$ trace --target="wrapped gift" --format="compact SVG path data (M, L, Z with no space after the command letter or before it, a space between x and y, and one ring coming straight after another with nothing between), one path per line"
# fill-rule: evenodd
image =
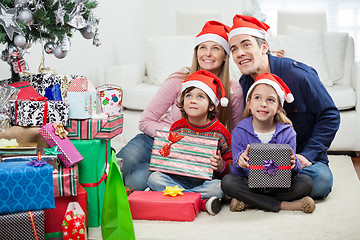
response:
M92 140L70 140L74 145L83 156L84 160L78 163L79 172L78 179L79 183L84 187L87 192L88 196L89 211L88 214L89 223L89 227L99 227L101 223L101 213L102 209L105 190L106 168L107 161L111 159L111 146L110 141L96 139Z
M218 146L218 138L186 134L188 135L173 132L171 133L167 131L156 131L151 157L149 170L154 171L158 171L167 173L192 177L211 180L213 176L213 171L210 164L210 158L216 153Z
M24 100L32 98L36 98L41 97L38 93L28 81L21 81L23 82L18 82L10 84L9 85L17 88L20 90L17 96L17 100Z
M65 102L61 101L45 101L38 99L41 101L36 101L24 100L15 102L15 125L22 126L42 126L47 123L51 123L54 122L59 123L61 122L64 126L67 125L68 119L69 108L69 104Z
M291 186L291 162L290 164L291 156L291 147L287 144L267 144L255 143L250 145L249 156L249 169L248 182L250 188L287 188Z
M45 239L44 228L44 213L43 209L38 211L31 211L14 213L10 214L0 215L0 239L14 239L18 240L39 239Z
M27 164L27 162L0 162L0 190L1 194L0 201L0 214L28 211L42 210L45 209L54 208L54 191L52 173L53 167L46 163L42 166L36 167Z
M20 145L26 145L29 143L36 143L37 147L40 148L48 148L49 146L48 144L39 132L40 128L41 127L29 127L13 126L8 129L2 132L0 132L0 138L11 139L16 139L16 140L19 144Z
M133 219L150 220L182 221L193 221L199 212L201 204L201 193L192 193L186 192L182 195L178 195L174 197L166 195L162 192L154 191L135 191L128 196L128 199L131 212Z
M105 84L96 88L100 97L100 103L102 110L103 113L110 116L116 115L120 115L122 106L122 96L123 92L121 87L117 85L113 84Z
M119 116L115 116L104 119L82 119L84 120L76 119L70 119L68 125L65 129L68 131L68 135L69 139L110 139L122 133L123 129L123 116L122 114Z
M86 218L85 214L80 205L78 202L70 202L67 209L62 225L63 239L66 240L71 240L75 239L80 240L86 240L87 238L86 227L85 218Z
M97 103L96 102L96 91L91 81L85 78L79 79L72 79L67 93L67 100L70 106L69 111L69 119L86 119L90 118L96 114Z
M65 167L67 167L68 168L84 159L82 156L72 143L67 137L65 133L65 129L60 125L54 123L50 123L42 127L39 131L41 135L42 135L49 145L51 147L58 146L58 150L62 152L62 154L58 154L59 159L64 163Z
M78 181L77 180L78 171L78 167L76 164L75 166L68 168L59 167L59 169L58 170L54 169L53 171L54 193L55 197L74 196L76 196L77 192Z
M44 210L45 214L45 231L46 239L58 237L62 239L62 224L69 202L78 202L85 213L86 217L86 223L88 223L87 216L88 208L88 204L87 193L83 187L79 183L78 188L77 196L57 197L55 199L55 209L48 209Z

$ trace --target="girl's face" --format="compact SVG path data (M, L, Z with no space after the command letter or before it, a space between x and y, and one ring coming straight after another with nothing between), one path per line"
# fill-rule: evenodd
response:
M209 99L206 93L202 90L198 88L194 88L194 89L184 95L184 107L183 105L184 110L188 116L188 120L193 124L198 125L204 125L207 123L208 117L208 112L213 110L214 107L209 105Z
M218 76L220 72L222 65L224 62L226 58L226 54L224 48L219 44L215 42L211 41L207 41L199 44L197 50L197 60L199 64L200 68L200 70L206 70L211 72Z
M270 86L266 84L260 84L255 87L251 95L247 100L247 104L249 104L249 108L253 116L253 120L256 121L268 124L274 124L274 116L281 111L281 105L277 94L275 90Z

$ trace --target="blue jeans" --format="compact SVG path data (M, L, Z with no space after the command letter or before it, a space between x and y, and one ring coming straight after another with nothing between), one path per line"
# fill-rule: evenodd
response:
M333 176L331 171L329 167L325 164L321 162L316 162L316 163L310 166L303 168L300 172L300 174L304 174L308 175L312 178L313 182L313 188L312 192L310 196L315 199L322 199L326 198L331 191L333 183Z
M157 191L164 191L167 185L171 187L178 185L178 187L184 189L183 193L184 192L196 192L201 194L201 199L208 199L213 196L217 197L221 199L224 195L221 189L221 180L219 179L207 180L189 177L170 174L166 174L161 172L153 172L150 176L148 180L148 185L152 190Z
M116 156L119 158L123 158L123 179L125 185L133 188L137 191L143 191L147 186L148 177L150 176L149 166L153 144L154 139L146 134L138 134L131 140L118 152Z

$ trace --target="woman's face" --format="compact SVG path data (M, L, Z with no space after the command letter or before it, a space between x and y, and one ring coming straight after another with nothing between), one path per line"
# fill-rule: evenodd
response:
M200 70L206 70L211 72L218 76L220 72L222 66L226 58L226 54L224 48L219 44L215 42L211 41L207 41L199 44L197 50L197 60L200 67Z

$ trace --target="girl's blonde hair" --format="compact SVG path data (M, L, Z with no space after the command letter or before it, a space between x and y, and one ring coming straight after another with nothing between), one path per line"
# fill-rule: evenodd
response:
M279 113L277 113L275 114L274 119L275 122L279 122L283 124L289 124L292 126L293 126L291 121L286 115L286 113L281 104L279 96L277 94L278 102L278 106L280 109ZM246 105L243 114L242 119L252 116L251 111L249 108L249 102L251 98L253 93L257 86L255 86L249 94L247 99L246 100ZM273 88L272 86L265 83L261 83L261 84L265 84L272 87ZM260 85L259 83L258 85Z
M218 76L222 83L223 83L225 91L225 95L229 102L227 107L221 107L220 104L217 108L218 112L217 116L220 122L231 132L233 128L232 123L232 107L230 95L230 83L229 62L229 56L226 52L225 49L221 48L224 50L225 56L225 60L220 70L219 76ZM190 69L189 75L201 69L197 59L197 54L198 46L194 47L194 52L192 61L192 65Z

